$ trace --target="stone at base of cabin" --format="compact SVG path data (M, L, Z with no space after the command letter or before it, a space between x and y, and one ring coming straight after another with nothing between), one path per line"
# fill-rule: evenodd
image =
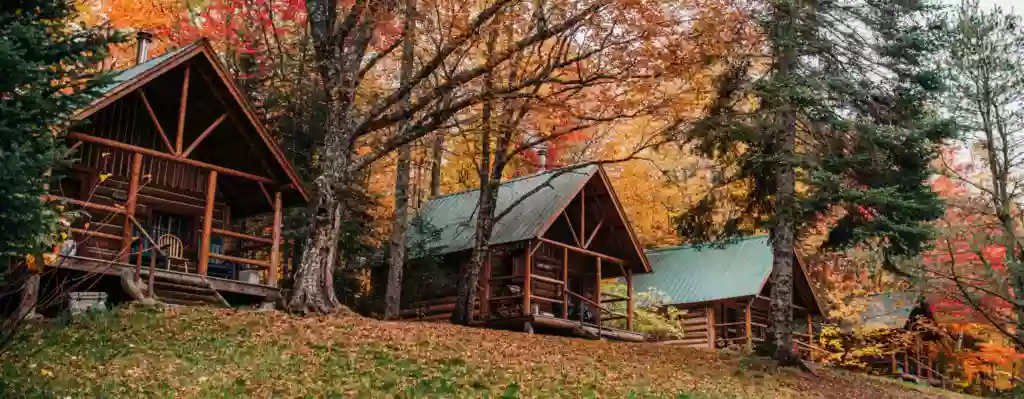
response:
M107 310L106 301L107 303L107 294L104 292L70 292L68 299L68 311L73 316L84 312L93 311L102 311Z
M120 276L122 288L132 299L137 300L147 299L146 294L147 288L142 281L136 281L134 277L134 272L126 270L127 271L122 272Z
M275 304L272 302L262 302L261 304L256 307L255 311L260 313L265 312L271 312L275 310Z
M259 284L260 280L260 270L240 270L239 273L239 281L251 284Z
M527 334L532 334L534 333L534 329L531 322L525 322L524 325L524 332L529 333Z
M156 300L152 298L145 297L137 301L140 304L144 306L152 307L156 307L160 306L165 305L165 304Z

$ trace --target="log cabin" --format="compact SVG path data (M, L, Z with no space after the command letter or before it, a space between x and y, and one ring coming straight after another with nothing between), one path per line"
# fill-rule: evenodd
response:
M649 273L651 268L610 183L608 174L599 164L552 170L503 182L497 194L496 215L503 215L494 225L490 253L479 277L477 301L474 307L473 323L487 327L636 341L644 340L644 334L633 331L633 308L632 281L635 274ZM439 259L436 268L422 276L406 275L403 290L403 319L448 320L454 307L456 274L469 262L474 240L479 189L432 198L420 208L416 225L428 227L410 229L409 247L420 247ZM627 286L626 296L602 292L602 280L622 278Z
M93 281L63 290L103 290L114 300L133 299L132 290L124 287L123 275L134 274L135 281L148 280L147 291L168 302L187 304L204 303L260 303L274 300L279 295L278 282L285 256L282 234L282 208L308 203L308 195L296 172L206 39L146 60L146 36L141 34L137 64L116 74L94 102L73 114L74 123L66 136L74 162L57 183L50 186L48 199L68 208L84 211L82 216L70 220L71 241L58 256L47 259L46 266L55 273L42 273L53 290L58 282Z
M965 346L971 347L975 340L969 335L950 336L940 329L930 302L918 292L888 292L868 295L850 300L848 305L859 311L855 316L840 321L840 327L845 339L854 339L858 336L865 337L886 347L889 354L885 356L872 356L859 359L872 371L905 379L924 379L935 386L947 386L947 362L939 356L944 352L957 352Z
M633 284L637 290L654 290L668 298L669 305L684 310L683 320L684 338L673 343L694 347L714 349L740 344L749 348L766 341L770 320L769 311L771 288L768 282L772 269L772 252L766 235L740 239L722 247L686 246L649 250L647 256L655 272L637 277ZM795 269L793 299L794 324L799 327L794 334L794 344L802 355L808 355L813 350L814 319L821 316L821 307L813 290L802 262L795 258L793 264Z

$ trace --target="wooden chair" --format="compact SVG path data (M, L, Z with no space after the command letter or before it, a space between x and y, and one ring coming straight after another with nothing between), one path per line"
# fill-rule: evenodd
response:
M180 238L172 234L166 234L159 237L157 240L158 245L168 257L168 269L170 269L171 264L176 262L182 265L186 274L189 270L189 266L188 262L184 257L184 251L183 244Z

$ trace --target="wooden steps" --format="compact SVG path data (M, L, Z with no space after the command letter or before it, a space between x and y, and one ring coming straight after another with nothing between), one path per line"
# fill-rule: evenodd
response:
M215 306L229 306L221 295L199 276L186 276L162 273L157 273L154 277L154 285L153 290L156 297L159 301L177 305L194 306L210 305ZM143 281L146 281L148 271L144 271Z

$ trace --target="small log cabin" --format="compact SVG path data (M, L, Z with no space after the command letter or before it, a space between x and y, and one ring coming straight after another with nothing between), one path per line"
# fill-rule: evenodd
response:
M676 343L692 347L716 349L732 345L743 345L751 347L766 340L769 327L770 290L769 277L772 270L772 252L766 236L744 238L722 248L689 246L650 250L646 254L656 272L635 278L635 290L655 290L667 296L671 305L687 311L683 316L684 338ZM799 268L794 275L794 322L797 327L794 340L802 356L812 352L813 320L821 315L821 309L802 264L794 258L794 267Z
M945 334L938 327L934 313L929 304L918 292L890 292L870 295L852 300L851 306L864 308L855 318L841 321L840 327L846 337L852 337L855 331L863 335L870 335L872 340L881 342L889 347L890 355L860 359L876 372L904 378L910 377L925 379L932 385L945 386L947 382L946 373L946 366L939 355L944 351L942 341ZM965 338L969 347L973 342L973 337L963 335L946 341L952 342L954 352L963 347Z
M489 327L608 338L620 340L642 341L645 335L633 331L633 308L632 281L635 274L649 273L651 269L602 166L591 165L553 170L504 182L498 192L496 215L506 214L495 223L491 242L492 250L479 278L478 301L474 309L474 323ZM406 275L403 293L403 319L448 320L454 307L456 274L469 261L475 232L478 189L434 198L420 208L418 219L422 227L410 229L409 247L420 246L440 260L436 268L425 276ZM602 280L622 278L628 288L625 296L602 292Z
M106 290L115 301L126 296L118 283L106 284L129 270L146 279L162 300L189 304L197 302L224 302L259 303L276 299L283 261L282 208L308 202L307 194L296 173L206 39L146 61L143 49L136 65L117 74L98 99L72 116L76 123L66 137L75 161L57 185L51 186L49 199L87 214L70 221L74 249L45 262L67 281L67 273L99 277L92 290Z

